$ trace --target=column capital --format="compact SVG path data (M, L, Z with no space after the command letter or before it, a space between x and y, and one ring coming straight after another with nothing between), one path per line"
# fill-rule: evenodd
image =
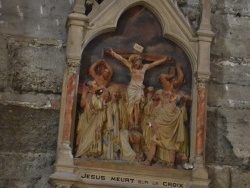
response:
M196 77L195 75L196 79L197 87L198 90L203 89L205 89L207 85L207 84L209 81L210 77L210 73L196 73Z
M79 59L67 59L67 67L68 67L70 72L72 72L76 73L79 68L81 64Z
M70 25L81 26L87 28L89 24L89 19L86 15L78 13L74 13L74 12L70 14L67 19L67 27L72 26Z
M209 79L201 78L196 78L197 84L197 88L198 90L205 89L206 89L208 81L209 81Z

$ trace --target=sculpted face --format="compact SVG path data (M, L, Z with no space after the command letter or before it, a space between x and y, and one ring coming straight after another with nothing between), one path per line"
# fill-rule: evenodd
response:
M156 91L153 96L153 100L156 101L157 101L161 100L163 92L160 90L158 91Z
M170 74L176 75L176 71L175 67L171 66L168 71L169 75Z
M172 94L170 91L164 91L162 94L162 100L164 103L168 103L170 100L170 98Z
M152 97L154 94L154 88L151 86L147 88L148 94L147 92L147 97Z
M134 54L135 55L131 55L129 58L129 60L132 64L132 68L138 69L142 68L143 64L142 63L142 59L140 55Z
M114 91L110 93L113 101L118 101L120 97L119 92L118 91Z
M104 89L102 94L101 95L102 99L106 102L108 102L110 99L110 94L108 90Z
M133 65L135 66L132 66L136 69L140 69L142 66L142 61L139 59L135 61Z
M105 79L108 78L110 73L108 69L103 69L102 74Z

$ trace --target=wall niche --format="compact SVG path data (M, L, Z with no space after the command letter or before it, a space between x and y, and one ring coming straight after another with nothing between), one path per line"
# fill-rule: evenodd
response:
M90 13L86 16L80 7L84 8L83 2L77 0L72 13L68 18L67 66L65 70L59 131L56 171L51 177L52 184L59 187L160 187L208 187L209 182L206 169L204 165L204 150L206 118L206 86L210 73L209 68L210 60L203 50L209 50L213 34L210 30L209 17L210 6L204 6L204 1L200 1L203 8L203 20L198 31L195 31L179 10L176 1L160 1L154 2L147 0L141 1L131 0L129 1L104 1L99 4L94 4Z

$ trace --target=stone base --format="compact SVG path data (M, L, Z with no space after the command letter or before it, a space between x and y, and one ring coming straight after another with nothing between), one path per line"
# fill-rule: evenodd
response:
M55 185L63 187L64 186L74 188L86 187L91 188L107 187L108 188L112 187L127 188L162 188L166 187L171 188L208 188L209 181L202 179L196 179L192 178L192 170L186 170L172 169L160 167L144 166L140 164L119 163L115 162L103 161L84 161L80 159L75 159L74 169L71 173L69 172L58 172L54 173L51 177L51 182Z

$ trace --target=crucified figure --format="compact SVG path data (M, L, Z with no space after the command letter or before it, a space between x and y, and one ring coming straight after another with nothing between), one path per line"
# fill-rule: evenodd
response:
M172 58L168 56L165 56L149 64L142 64L142 58L139 54L134 54L130 55L128 59L127 59L115 52L114 52L112 48L107 48L109 49L105 49L105 52L109 54L116 59L120 61L130 70L131 78L130 82L127 89L128 99L128 110L130 127L136 129L140 128L139 127L139 122L140 106L140 102L143 100L144 96L144 92L143 90L144 86L143 84L145 72L150 69L161 64L171 62Z

